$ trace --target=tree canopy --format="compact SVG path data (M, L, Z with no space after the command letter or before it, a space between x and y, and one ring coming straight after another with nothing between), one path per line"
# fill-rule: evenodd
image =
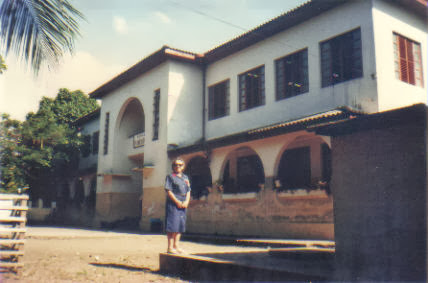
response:
M5 190L13 191L20 187L31 186L30 193L38 197L48 196L52 193L49 189L59 182L64 180L67 176L77 165L80 148L83 144L82 137L77 135L77 130L73 123L77 119L96 110L99 106L96 101L80 91L71 92L66 89L60 89L58 94L54 99L45 97L40 100L38 112L28 114L24 122L13 120L7 115L3 115L3 119L1 123L2 137L0 145L3 149L1 158L2 164L2 178L1 187Z
M0 54L0 74L4 74L3 73L6 69L7 71L7 67L4 60L2 56Z

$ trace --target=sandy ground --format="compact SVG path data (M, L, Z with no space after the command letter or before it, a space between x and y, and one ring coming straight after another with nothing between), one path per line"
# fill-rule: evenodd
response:
M143 235L139 234L64 228L27 227L27 239L25 245L25 254L23 258L24 266L17 274L10 273L0 273L0 282L185 282L178 278L159 273L159 253L166 251L166 235ZM247 248L229 246L222 246L182 241L182 247L189 253L231 251L243 251Z

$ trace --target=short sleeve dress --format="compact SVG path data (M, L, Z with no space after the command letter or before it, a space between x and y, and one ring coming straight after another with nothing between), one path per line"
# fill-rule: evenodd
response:
M186 218L186 208L178 208L174 202L167 196L166 207L166 232L174 232L181 233L185 232ZM165 186L165 190L173 191L172 192L176 198L180 201L185 201L187 193L191 190L189 181L188 177L184 174L181 175L181 177L173 173L166 177Z

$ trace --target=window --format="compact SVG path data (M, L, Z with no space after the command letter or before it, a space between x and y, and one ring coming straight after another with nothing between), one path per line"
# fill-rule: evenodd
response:
M410 84L419 86L423 87L423 78L422 69L421 50L420 43L411 40L395 33L394 34L394 42L395 70L396 78L402 81Z
M276 77L276 99L278 100L295 96L303 93L308 92L309 88L308 75L308 53L307 49L300 51L282 58L275 61Z
M84 135L83 138L83 144L81 149L82 157L88 157L90 155L91 149L91 136L89 135Z
M109 120L110 116L109 112L106 113L105 122L104 139L104 144L103 151L104 155L108 154L108 145L109 127Z
M362 64L362 54L361 33L360 28L354 30L326 41L320 43L321 63L322 87L326 87L332 85L342 82L361 77L363 73Z
M209 105L208 114L209 120L211 120L225 116L229 115L229 86L230 84L228 79L215 85L209 87L208 93L209 99Z
M160 90L156 90L154 94L153 111L153 135L152 140L158 140L159 136L159 127L160 103Z
M282 185L282 189L290 189L309 188L311 185L311 169L310 150L310 146L306 147L303 147L286 150L282 156L280 162L278 176L280 181Z
M235 150L229 154L222 176L222 183L225 194L235 194L240 193L259 192L261 185L265 185L265 179L263 165L258 155L254 151L249 148L244 147Z
M96 155L98 154L99 142L99 131L95 132L94 132L92 136L92 154Z
M239 80L239 111L243 111L249 109L265 104L265 81L264 74L265 76L264 66L251 70L243 74L239 75L238 82Z

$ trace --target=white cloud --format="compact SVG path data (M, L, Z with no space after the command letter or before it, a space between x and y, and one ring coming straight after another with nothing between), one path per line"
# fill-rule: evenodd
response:
M114 16L113 19L113 27L116 32L120 34L127 34L128 32L128 25L126 19L122 17L118 16Z
M155 12L154 11L155 16L159 19L160 19L162 23L168 24L172 22L171 20L166 14L159 11Z
M23 120L28 112L37 111L39 102L42 96L52 97L56 96L60 88L67 88L72 91L79 89L87 93L91 92L104 83L108 81L125 68L124 66L112 66L99 61L96 57L89 53L85 52L76 52L74 56L66 56L58 69L51 72L44 70L40 73L38 77L33 77L32 73L23 71L23 69L15 65L8 65L8 70L2 75L0 75L0 112L10 113L13 118Z

